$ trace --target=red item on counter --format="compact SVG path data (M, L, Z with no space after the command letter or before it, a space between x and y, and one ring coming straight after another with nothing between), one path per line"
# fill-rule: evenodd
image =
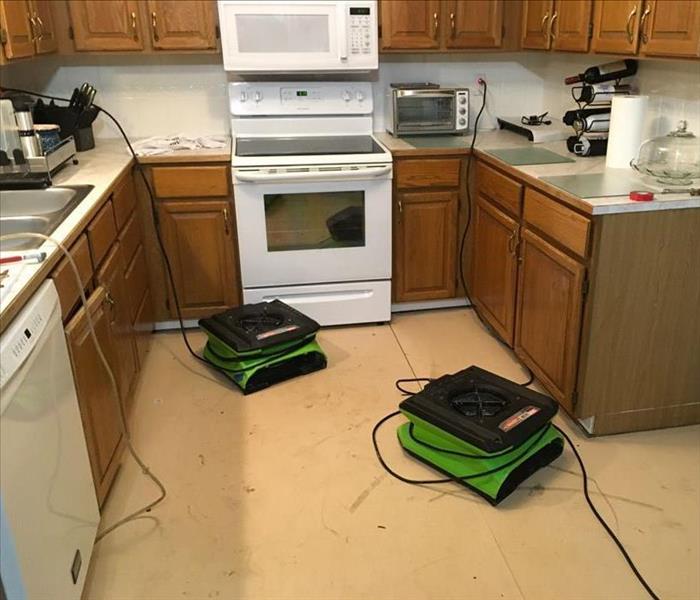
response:
M629 194L629 199L635 201L651 201L655 198L653 192L645 191L631 191Z

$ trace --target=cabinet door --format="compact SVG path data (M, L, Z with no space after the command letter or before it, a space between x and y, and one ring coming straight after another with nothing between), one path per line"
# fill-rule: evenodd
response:
M155 49L170 50L203 50L216 48L216 28L215 5L209 0L148 0L148 9L151 28L152 45Z
M700 57L700 2L696 0L676 0L672 2L660 2L656 0L647 0L643 15L641 31L641 54L652 56L687 57Z
M639 41L639 27L643 0L595 0L594 13L594 23L592 43L593 52L608 53L636 54Z
M450 298L455 296L456 278L458 211L459 195L457 191L442 191L438 192L397 192L394 210L394 259L393 280L395 301L400 302Z
M503 23L503 0L471 0L467 2L460 0L448 0L443 2L444 9L443 14L447 22L443 30L444 45L448 48L462 49L477 48L497 48L501 46Z
M118 468L122 435L119 420L119 410L113 392L108 374L97 352L88 327L88 321L85 308L81 308L65 328L82 420L98 501L102 505ZM103 288L98 287L88 300L88 305L98 341L110 364L114 364L115 353L110 332L109 318L105 308L106 295Z
M381 49L435 49L439 48L440 0L381 0Z
M58 46L53 18L51 10L51 0L32 0L31 5L37 33L36 44L36 54L44 54L56 51Z
M520 248L520 265L518 283L518 296L515 343L515 352L547 386L552 395L569 411L573 410L572 399L575 383L581 323L584 271L584 266L555 248L528 230L524 228Z
M480 313L503 339L512 347L513 341L517 275L517 261L515 253L519 227L517 222L499 209L482 195L479 195L474 206L473 219L474 235L473 239L471 301L474 302Z
M131 409L131 392L136 376L138 368L134 335L132 325L130 297L132 290L127 289L124 277L124 267L120 244L116 242L97 274L97 283L105 289L107 306L105 310L109 321L112 339L116 353L114 366L121 399L126 410Z
M553 13L553 0L525 0L523 5L521 48L526 49L550 49L549 21Z
M183 318L196 318L207 316L239 304L239 291L235 252L235 230L230 203L226 200L214 201L193 200L189 201L160 201L159 206L159 218L162 235L173 273ZM171 314L176 316L174 300L171 296L170 302Z
M591 24L591 18L592 0L555 0L554 11L551 22L552 48L556 50L586 52L589 48L589 28Z
M144 49L139 7L137 0L68 0L75 47L79 51L135 51Z
M12 59L33 56L35 52L34 40L35 36L35 29L30 22L31 17L29 4L26 0L0 0L0 26L5 32L5 41L2 42L5 58Z

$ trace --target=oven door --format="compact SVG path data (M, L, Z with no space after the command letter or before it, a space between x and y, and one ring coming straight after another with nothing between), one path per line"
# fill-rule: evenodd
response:
M359 166L341 176L322 171L309 174L300 172L300 168L278 169L273 174L266 170L234 170L234 190L242 281L244 288L391 279L391 165L366 167Z
M397 90L394 94L394 106L395 134L436 133L455 132L456 106L456 98L453 92L410 90Z
M369 70L378 67L376 0L359 0L351 2L324 0L273 1L267 0L219 0L219 7L224 70L236 72L279 72L304 71Z

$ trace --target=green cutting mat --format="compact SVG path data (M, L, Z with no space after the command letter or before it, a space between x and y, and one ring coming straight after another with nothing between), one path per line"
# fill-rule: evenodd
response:
M453 135L443 135L441 136L416 136L400 137L400 139L417 148L468 148L471 143L471 136Z
M523 148L500 149L484 150L484 151L498 158L511 165L532 165L562 163L568 163L575 162L573 159L560 155L548 150L540 148L535 148L525 147Z

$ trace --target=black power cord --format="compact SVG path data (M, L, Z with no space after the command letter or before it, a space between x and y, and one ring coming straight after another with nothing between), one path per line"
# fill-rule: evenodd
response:
M389 420L401 414L400 409L385 416L376 423L372 431L372 442L377 459L386 472L398 480L411 485L426 485L452 483L462 483L468 480L489 475L508 467L517 462L523 457L541 440L549 425L545 426L530 445L514 459L498 467L480 473L461 476L451 476L447 478L418 480L405 477L396 472L387 464L382 455L377 442L377 434L380 428ZM644 578L622 543L598 511L590 498L588 487L588 475L582 459L574 443L566 433L554 423L550 424L563 436L571 448L578 462L582 475L584 496L591 511L618 548L633 573L650 597L654 600L661 600ZM425 442L415 437L411 423L409 430L409 434L414 441L430 449L473 459L478 458L492 458L515 450L525 444L527 440L519 446L510 448L495 455L483 456L471 455L441 448ZM413 381L432 381L425 378L400 379L395 382L395 386L405 395L412 395L401 387L399 383Z
M466 174L466 187L467 211L465 228L461 237L458 260L460 280L466 295L471 301L471 295L469 292L464 274L464 254L466 242L472 219L472 202L470 186L470 174L474 151L478 130L478 125L482 114L485 109L488 86L487 82L483 79L479 78L478 82L483 88L481 106L475 118L469 153L467 157ZM473 301L467 308L473 310L479 320L489 334L505 347L511 350L511 348L482 316ZM528 386L534 382L535 376L531 369L526 364L520 363L526 369L528 376L528 380L521 385Z

